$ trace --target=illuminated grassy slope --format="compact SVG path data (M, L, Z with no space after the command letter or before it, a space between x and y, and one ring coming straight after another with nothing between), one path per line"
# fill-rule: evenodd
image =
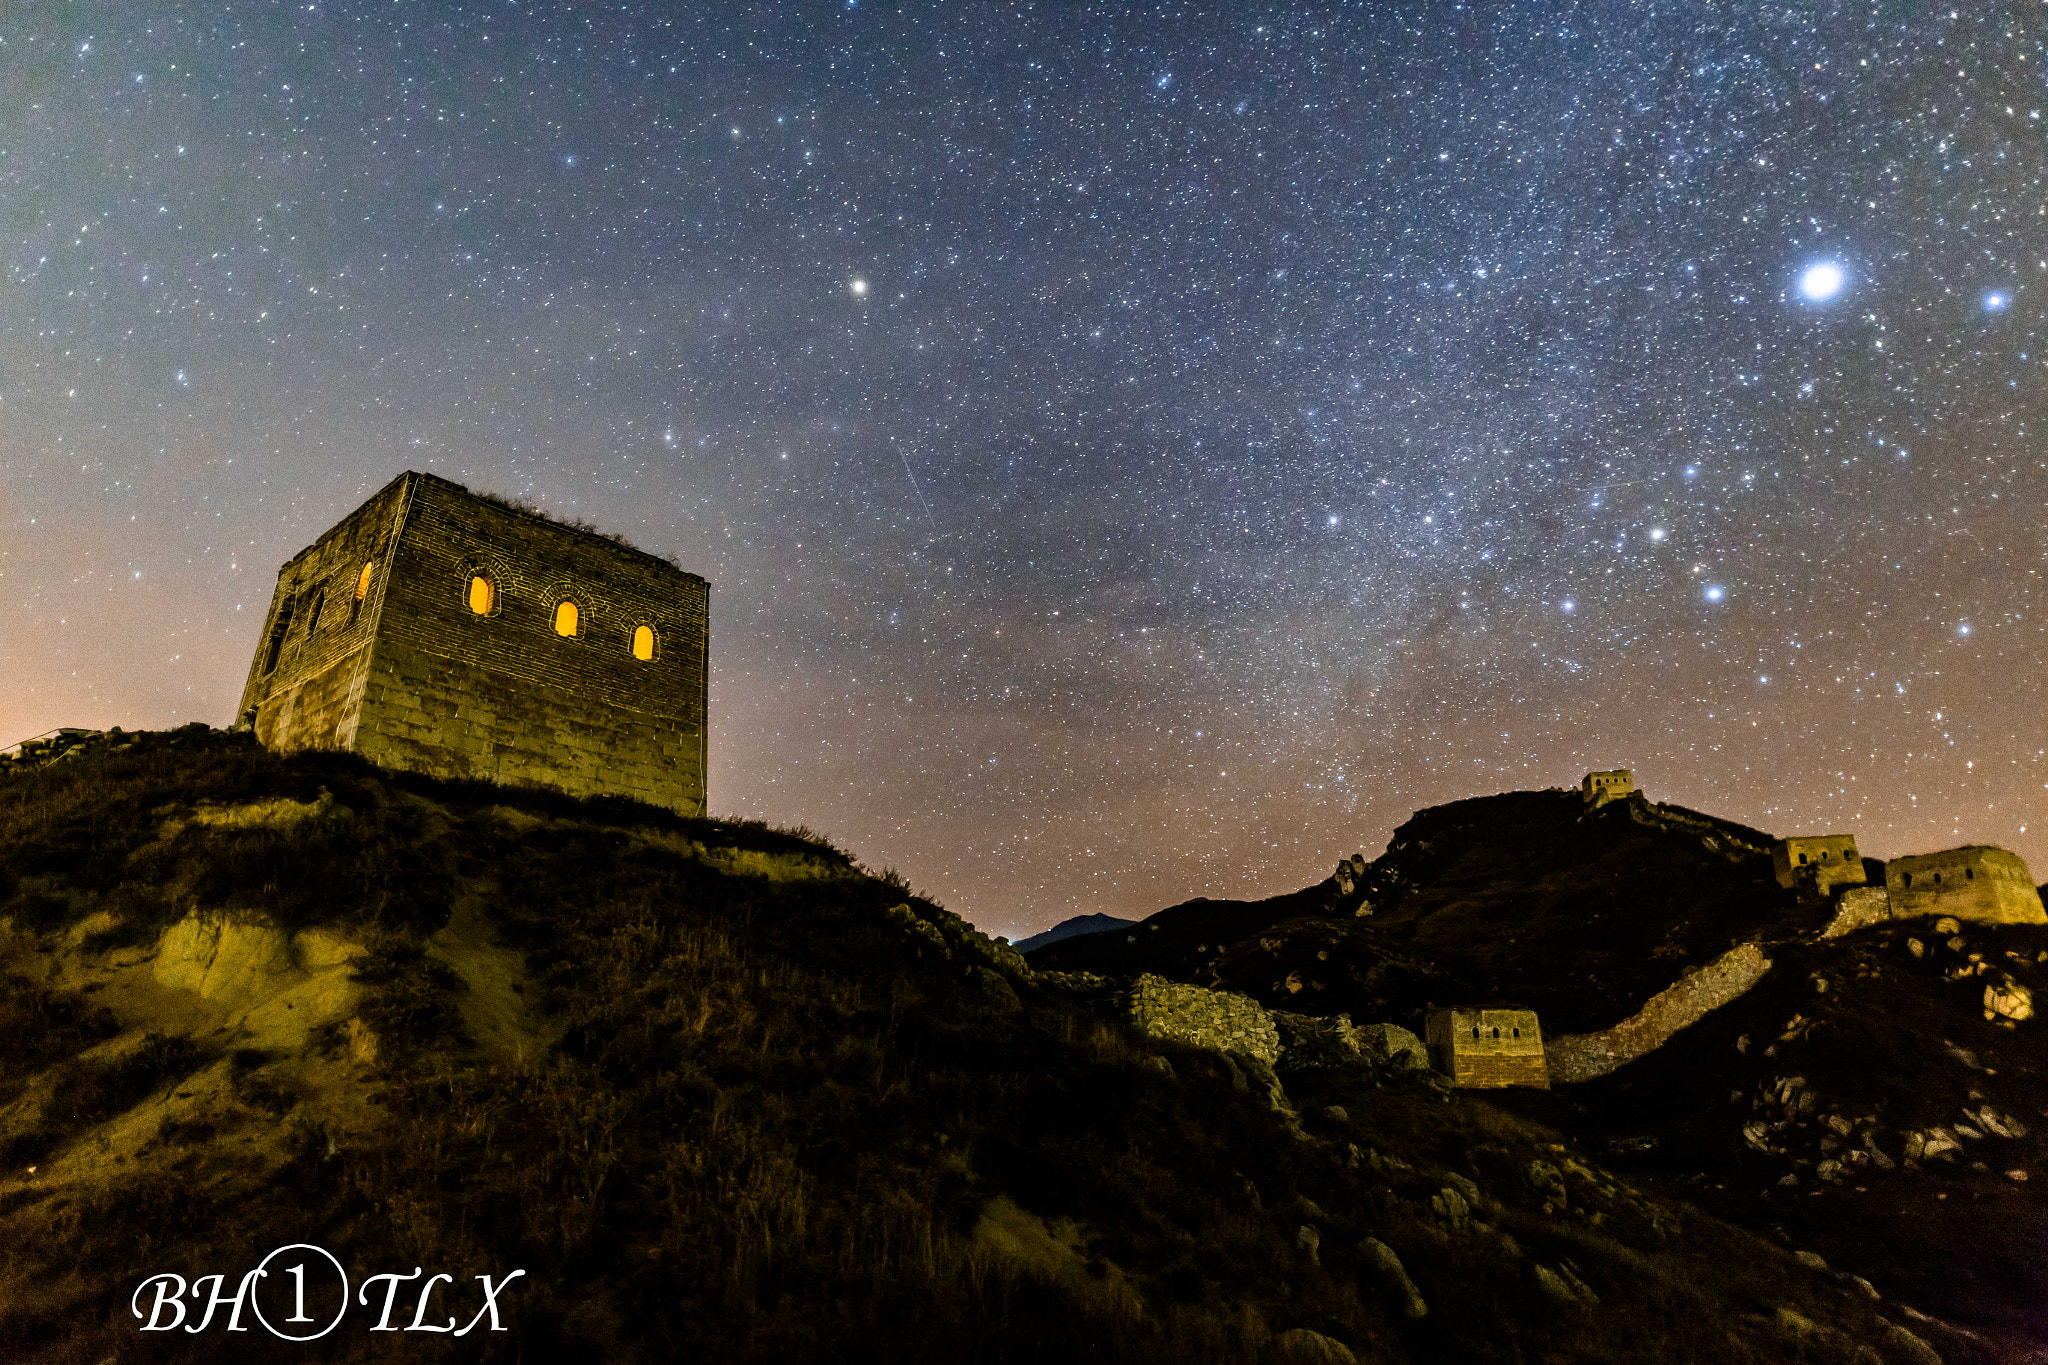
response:
M126 1304L144 1274L234 1272L285 1241L315 1242L363 1270L527 1271L507 1296L508 1333L455 1340L369 1335L359 1314L303 1358L1062 1360L1342 1359L1397 1360L1837 1361L1916 1358L1871 1302L1839 1280L1675 1201L1632 1191L1549 1131L1486 1103L1350 1071L1290 1075L1293 1113L1277 1112L1221 1058L1150 1044L1012 970L946 913L806 836L380 772L344 755L270 756L238 738L191 730L147 737L0 786L0 1356L10 1361L206 1359L228 1351L226 1335L141 1337ZM1414 1321L1376 1263L1375 1241L1397 1252L1430 1310Z

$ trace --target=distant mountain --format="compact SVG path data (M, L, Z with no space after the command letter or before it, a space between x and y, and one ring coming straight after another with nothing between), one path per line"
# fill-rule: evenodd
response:
M1050 944L1073 938L1127 928L1136 922L1100 913L1072 917L1059 923L1047 930L1022 940L1013 945L1018 951L1027 953Z

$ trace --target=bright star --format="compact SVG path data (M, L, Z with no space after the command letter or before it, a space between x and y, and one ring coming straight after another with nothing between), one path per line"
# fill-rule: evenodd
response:
M867 281L861 278L855 278L850 281L848 286L851 293L857 297L865 296L869 287Z
M1717 603L1723 600L1726 591L1721 585L1709 585L1705 590L1704 595L1706 600L1711 603Z
M2004 294L1995 292L1986 296L1984 303L1985 308L1989 311L1997 311L2003 309L2008 301Z
M1666 536L1666 531L1662 528L1652 528L1649 533L1650 539L1654 542L1661 542Z
M1561 607L1562 611L1568 614L1575 610L1575 605L1574 601L1567 599L1561 603Z
M1847 280L1841 266L1831 262L1820 262L1809 267L1800 275L1799 290L1808 300L1817 302L1826 300L1839 293Z

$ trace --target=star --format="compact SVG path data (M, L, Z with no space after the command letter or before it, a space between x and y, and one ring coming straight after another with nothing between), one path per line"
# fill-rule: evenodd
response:
M1820 262L1809 266L1801 275L1798 286L1801 294L1810 301L1820 302L1830 299L1840 292L1846 282L1845 273L1839 265L1833 262Z

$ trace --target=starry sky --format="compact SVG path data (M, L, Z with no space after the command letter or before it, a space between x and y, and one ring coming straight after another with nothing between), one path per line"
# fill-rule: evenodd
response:
M996 933L1027 934L1077 912L1143 913L1194 895L1251 896L1304 886L1424 805L1629 765L1647 792L1786 834L1849 830L1877 857L1981 841L2012 847L2048 876L2048 716L2041 678L2048 357L2048 6L1711 2L1349 5L397 4L26 5L0 16L0 744L59 725L229 723L280 563L401 470L420 468L612 528L713 581L712 809L817 829Z

